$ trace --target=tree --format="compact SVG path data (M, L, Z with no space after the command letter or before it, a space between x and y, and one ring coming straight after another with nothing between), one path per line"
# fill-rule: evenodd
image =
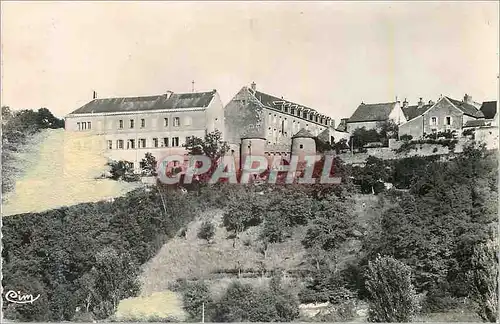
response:
M157 176L157 170L156 172L157 167L157 163L156 159L150 152L146 153L144 158L142 159L140 163L143 175L148 176Z
M498 314L498 282L499 278L498 263L498 245L496 240L491 240L490 242L479 244L474 247L474 253L471 261L472 267L470 274L472 286L472 297L477 306L477 314L485 321L492 322L496 322Z
M192 136L188 138L183 146L187 150L189 155L204 155L208 157L213 161L218 161L220 157L224 156L227 151L229 150L229 146L227 142L222 140L222 133L218 130L214 131L206 134L203 139L198 137Z
M110 172L111 176L110 178L114 180L121 180L129 182L135 181L139 180L137 175L134 174L133 166L129 162L121 160L122 161L112 161L108 163L108 166L110 166Z
M376 125L379 131L380 138L386 141L389 139L397 139L398 137L398 126L392 119L386 121L380 122Z
M215 228L212 222L208 221L204 221L201 225L198 232L197 237L201 239L207 240L208 243L214 236L215 234Z
M332 194L318 203L318 209L312 222L308 227L306 235L302 242L303 246L309 249L315 247L328 251L334 250L339 248L341 244L351 237L356 226L356 220L352 212L353 206L351 200L343 201L336 196Z
M182 290L183 302L183 306L184 310L189 314L190 320L195 321L200 321L202 317L203 307L204 307L206 313L210 313L213 306L213 301L210 292L209 288L205 282L201 281L197 281L189 284Z
M364 127L360 128L355 129L350 138L349 145L350 146L351 146L355 149L363 149L366 144L376 142L380 142L381 137L380 136L376 129L370 129L368 130Z
M402 263L390 257L379 257L372 262L369 262L366 283L369 294L369 311L368 320L371 322L410 322L418 310L418 303L415 291L411 282L411 269Z

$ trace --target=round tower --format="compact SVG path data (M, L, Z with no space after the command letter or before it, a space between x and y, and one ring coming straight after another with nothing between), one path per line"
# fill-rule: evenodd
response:
M299 156L299 160L302 160L304 156L311 155L316 155L316 143L313 135L308 131L302 128L299 132L292 136L292 141L291 156Z
M260 134L256 131L252 129L244 134L241 138L240 151L240 167L241 169L247 156L265 156L265 149L266 141L265 137Z

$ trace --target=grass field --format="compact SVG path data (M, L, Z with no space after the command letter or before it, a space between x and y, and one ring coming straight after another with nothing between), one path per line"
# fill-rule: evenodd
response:
M120 196L137 187L137 185L109 180L98 180L94 179L107 170L106 164L107 160L101 147L98 137L80 133L69 133L61 129L45 130L37 136L37 140L30 143L32 147L13 155L18 170L14 190L6 195L3 206L3 216L29 212L38 212L62 206L102 200L112 197Z

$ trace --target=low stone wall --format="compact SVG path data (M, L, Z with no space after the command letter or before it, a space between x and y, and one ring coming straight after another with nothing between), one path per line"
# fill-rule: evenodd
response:
M414 144L414 146L405 152L397 153L396 150L401 147L403 142L400 141L389 143L390 147L368 148L366 153L356 153L352 154L351 152L343 153L338 155L345 163L355 165L362 165L370 155L385 160L394 159L398 159L415 156L448 155L454 153L459 153L463 151L463 147L466 141L465 139L459 139L452 153L448 147L438 144Z

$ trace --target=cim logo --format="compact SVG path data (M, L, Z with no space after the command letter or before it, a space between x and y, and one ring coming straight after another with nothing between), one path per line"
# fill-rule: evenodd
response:
M9 290L5 295L5 299L11 303L22 304L32 303L37 300L40 296L40 294L39 294L35 297L31 294L24 294L19 291Z

